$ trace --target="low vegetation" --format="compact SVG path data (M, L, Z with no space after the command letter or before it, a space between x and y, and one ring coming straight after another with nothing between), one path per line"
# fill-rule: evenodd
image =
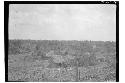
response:
M9 40L9 45L8 64L8 81L13 81L38 82L85 82L89 81L90 82L98 82L111 81L115 81L116 79L116 42L106 41L70 41L44 40Z

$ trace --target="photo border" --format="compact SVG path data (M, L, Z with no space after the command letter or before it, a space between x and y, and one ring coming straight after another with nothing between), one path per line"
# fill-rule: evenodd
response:
M9 34L8 30L9 24L9 5L12 4L112 4L116 5L116 82L119 82L119 1L4 1L4 44L5 50L4 48L5 52L5 58L4 56L5 64L5 82L11 82L9 81L8 80L8 54L9 38Z

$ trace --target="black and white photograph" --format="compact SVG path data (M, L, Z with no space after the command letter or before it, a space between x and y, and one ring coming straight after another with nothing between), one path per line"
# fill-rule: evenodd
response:
M118 7L118 1L97 2L76 1L76 3L72 1L65 1L65 3L61 4L57 2L52 1L52 3L49 2L39 1L38 4L33 1L30 3L23 1L24 4L20 3L16 4L16 2L8 5L8 28L6 27L8 30L8 39L6 40L8 44L5 57L5 64L6 68L5 75L6 81L11 82L118 82L120 78L116 78L119 76L119 57L117 45L118 37L117 39L118 33L118 12L119 14Z

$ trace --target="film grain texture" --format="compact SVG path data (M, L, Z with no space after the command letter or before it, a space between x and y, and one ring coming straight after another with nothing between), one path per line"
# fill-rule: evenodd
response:
M108 82L115 82L116 80L116 23L116 5L112 4L11 4L9 7L9 39L8 70L8 81L27 82Z

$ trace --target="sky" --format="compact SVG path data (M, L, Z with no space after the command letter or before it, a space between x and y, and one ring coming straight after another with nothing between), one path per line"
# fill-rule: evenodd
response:
M84 40L103 41L115 41L116 39L116 5L110 4L11 4L9 7L9 39L24 39L43 40Z

